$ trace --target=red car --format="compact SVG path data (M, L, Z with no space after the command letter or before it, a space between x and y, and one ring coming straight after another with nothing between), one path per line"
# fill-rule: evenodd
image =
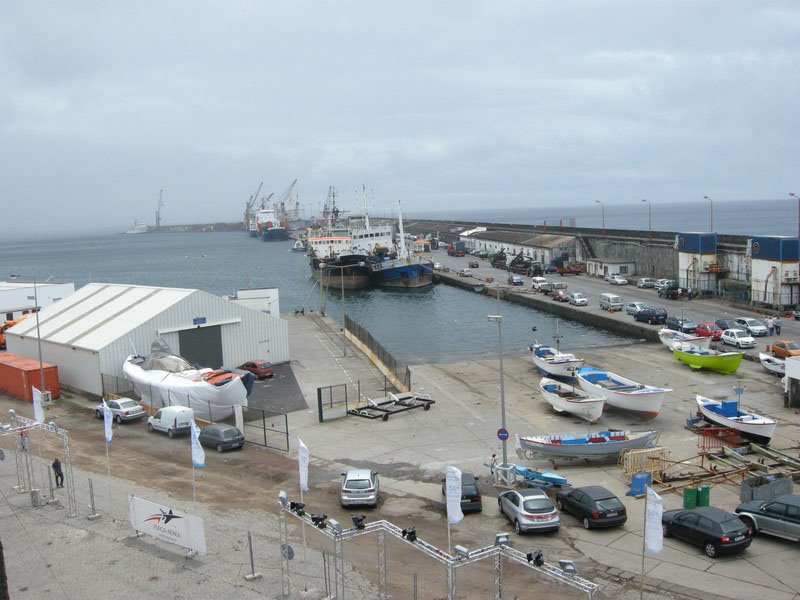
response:
M272 364L263 360L254 360L245 363L237 368L247 371L255 375L257 379L272 378L274 374Z
M563 302L569 302L569 295L564 289L560 289L552 292L552 300Z
M695 335L703 337L711 337L713 341L719 341L722 334L723 330L714 323L708 322L699 322L695 330Z

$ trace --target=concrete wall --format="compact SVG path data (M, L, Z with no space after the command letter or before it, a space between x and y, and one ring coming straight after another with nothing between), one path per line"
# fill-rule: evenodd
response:
M599 237L586 237L597 257L635 263L637 275L644 277L663 278L677 278L678 272L678 254L671 245L659 244L649 244L645 241L637 241L605 238Z
M798 282L798 262L780 262L752 259L751 292L753 302L765 304L772 306L792 306L800 301L800 286Z

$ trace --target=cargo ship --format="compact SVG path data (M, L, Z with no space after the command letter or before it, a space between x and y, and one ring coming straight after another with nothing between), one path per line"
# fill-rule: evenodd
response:
M263 241L287 241L290 239L288 229L278 221L275 208L264 206L258 212L256 218L257 228L258 234Z
M338 224L334 227L320 231L308 238L307 252L313 278L325 286L351 290L364 289L370 287L369 256L365 253L354 251L352 247L352 236L348 228Z

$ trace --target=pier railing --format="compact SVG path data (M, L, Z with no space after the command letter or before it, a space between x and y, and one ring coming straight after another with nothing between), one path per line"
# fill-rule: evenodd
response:
M411 378L410 371L407 365L401 363L372 336L369 331L345 315L345 333L350 338L357 338L352 340L389 379L399 391L411 391Z

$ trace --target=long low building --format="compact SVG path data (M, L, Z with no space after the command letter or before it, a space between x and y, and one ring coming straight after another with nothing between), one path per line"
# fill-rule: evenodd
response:
M168 342L174 351L190 361L205 367L235 366L256 358L278 363L289 361L288 324L283 320L199 290L117 284L91 283L39 313L39 327L43 360L58 366L61 384L98 395L121 382L123 362L133 353L146 356L154 339L161 337ZM37 329L36 319L28 319L6 331L8 352L30 358L38 358Z

